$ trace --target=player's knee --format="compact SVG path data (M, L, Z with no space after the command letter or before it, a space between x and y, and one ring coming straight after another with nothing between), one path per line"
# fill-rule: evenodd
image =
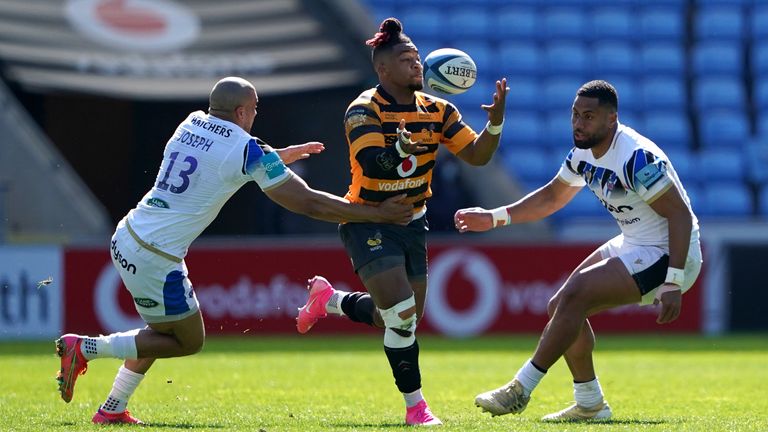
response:
M415 340L415 332L417 323L415 298L412 296L407 299L396 304L392 307L387 309L378 309L385 327L385 346L392 348L402 348L412 345Z
M568 308L576 306L583 303L585 294L588 290L586 284L585 278L577 275L570 279L551 301L554 300L554 307L552 310L552 314L558 308Z

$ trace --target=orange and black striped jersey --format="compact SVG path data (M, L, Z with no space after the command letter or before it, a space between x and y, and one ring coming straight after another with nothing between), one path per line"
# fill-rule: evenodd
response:
M461 115L454 105L443 99L421 92L415 92L415 103L405 105L400 104L379 85L362 93L347 109L344 120L347 140L350 147L350 158L352 181L345 198L353 202L364 203L379 203L387 198L406 192L416 214L423 210L427 199L432 195L430 183L438 149L442 144L455 155L477 138L478 134L462 121ZM397 128L401 119L406 121L405 129L412 133L411 139L422 143L428 149L411 155L404 159L397 156L385 158L384 150L393 150L385 153L392 155L397 138ZM377 163L366 163L362 155L372 156ZM380 150L376 155L371 150L376 148Z

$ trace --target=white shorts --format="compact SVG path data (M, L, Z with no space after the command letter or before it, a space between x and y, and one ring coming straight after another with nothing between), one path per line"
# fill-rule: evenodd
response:
M113 264L117 269L126 287L131 294L137 311L145 322L150 323L177 321L195 314L199 309L199 304L188 276L188 270L183 260L178 263L162 257L142 247L130 234L121 220L111 240L110 252Z
M657 288L663 284L666 277L669 259L668 253L662 248L655 246L641 246L629 244L624 241L623 235L618 235L604 244L598 249L602 258L619 257L636 282L640 290L642 298L639 304L645 305L653 303ZM684 270L685 277L682 292L685 293L694 283L700 272L702 263L702 256L699 239L691 241L689 248Z

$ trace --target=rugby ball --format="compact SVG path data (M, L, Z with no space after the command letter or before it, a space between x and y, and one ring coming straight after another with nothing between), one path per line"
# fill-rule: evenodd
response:
M470 56L461 50L450 48L442 48L429 53L423 61L424 80L426 85L431 89L441 93L454 95L463 93L473 86L476 80L477 70L476 65Z

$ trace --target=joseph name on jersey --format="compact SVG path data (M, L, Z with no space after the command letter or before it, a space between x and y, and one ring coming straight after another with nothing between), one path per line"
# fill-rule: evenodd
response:
M609 150L599 159L594 158L591 150L573 148L566 158L557 176L566 183L573 186L587 186L596 196L617 222L627 242L638 245L655 245L668 250L668 230L667 219L659 215L649 205L670 188L676 185L691 213L693 225L691 239L698 239L698 221L691 208L689 199L672 165L662 150L651 141L629 127L619 124Z
M138 236L149 245L174 257L183 258L186 254L189 246L215 218L226 201L248 181L256 181L263 191L272 188L287 180L292 174L279 157L266 143L252 136L233 123L210 115L201 111L197 111L190 114L178 127L166 145L161 166L154 185L126 217L127 221Z
M350 158L352 182L345 197L354 203L378 203L392 196L407 192L408 202L413 204L415 214L420 214L425 208L426 201L431 195L430 182L438 148L442 144L455 155L476 139L477 133L462 121L459 111L447 101L421 92L415 92L415 101L411 104L400 104L379 86L364 92L348 106L344 120L347 140L350 147ZM406 121L405 129L411 132L413 141L420 141L427 149L396 162L379 160L378 166L383 169L372 170L365 167L358 158L359 153L368 147L392 147L397 141L397 128L401 118Z

